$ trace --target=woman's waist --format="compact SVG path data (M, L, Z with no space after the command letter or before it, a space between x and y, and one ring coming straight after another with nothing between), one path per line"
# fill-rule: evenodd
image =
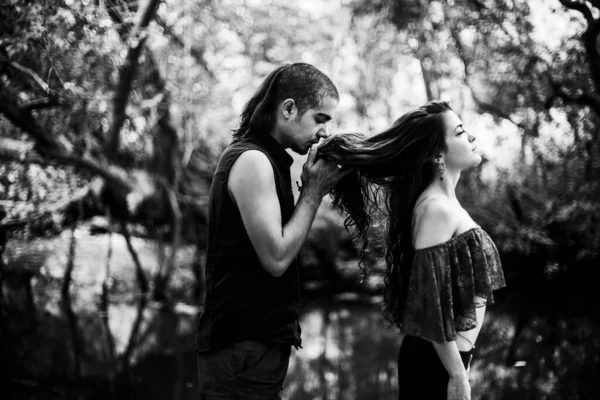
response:
M460 351L469 351L473 349L483 324L485 313L485 306L480 306L475 309L475 316L467 317L459 317L455 319L456 333L456 343Z

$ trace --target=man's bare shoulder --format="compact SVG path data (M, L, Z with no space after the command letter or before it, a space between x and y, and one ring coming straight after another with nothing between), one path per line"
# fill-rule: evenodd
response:
M267 156L262 151L256 150L248 150L240 154L232 166L230 173L230 179L240 178L256 180L272 178L273 174L273 169Z

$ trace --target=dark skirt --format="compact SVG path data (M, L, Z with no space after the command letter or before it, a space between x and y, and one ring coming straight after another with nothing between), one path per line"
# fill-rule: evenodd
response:
M400 349L398 359L398 368L399 400L425 399L430 400L445 400L447 397L447 388L449 380L449 376L438 355L434 347L430 342L420 338L406 335L403 340ZM466 370L467 369L471 358L472 350L467 352L459 352Z

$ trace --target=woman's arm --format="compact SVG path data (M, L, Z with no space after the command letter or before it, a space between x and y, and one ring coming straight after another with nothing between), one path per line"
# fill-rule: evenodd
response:
M455 341L450 342L440 343L432 342L433 345L442 363L446 369L450 377L447 390L447 400L471 400L471 391L466 370L465 369Z
M414 234L415 244L415 249L420 249L446 242L452 238L458 226L458 218L451 205L440 199L432 199L424 204L419 215L417 215ZM471 398L470 393L470 386L468 380L467 373L465 369L455 340L449 342L440 343L432 342L432 343L441 361L450 377L447 394L449 400L468 400Z

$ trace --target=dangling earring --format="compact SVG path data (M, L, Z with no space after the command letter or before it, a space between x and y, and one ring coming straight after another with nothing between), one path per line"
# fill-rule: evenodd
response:
M437 159L439 160L437 163L437 169L440 175L440 181L443 181L443 175L446 169L445 163L443 159L440 157Z

